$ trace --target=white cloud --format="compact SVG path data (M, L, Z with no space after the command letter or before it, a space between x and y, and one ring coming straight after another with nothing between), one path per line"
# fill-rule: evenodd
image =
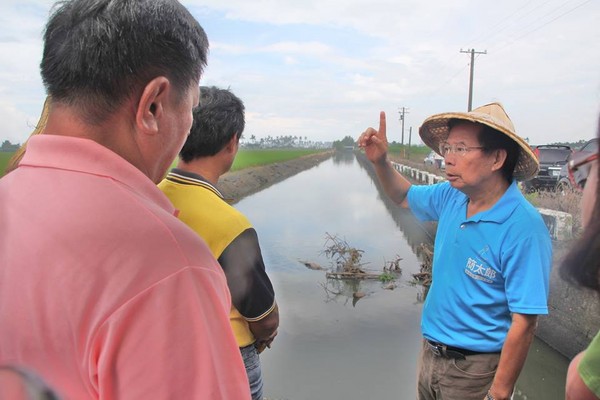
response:
M39 110L37 115L24 112L11 103L1 98L0 99L0 121L2 121L2 136L0 141L8 140L12 143L22 143L29 135L36 125L42 108L43 102L39 104Z
M473 48L487 53L476 58L473 102L475 106L494 100L502 100L519 131L537 143L588 138L594 135L600 103L600 53L593 50L600 37L598 21L600 2L581 0L504 0L409 1L385 0L311 0L301 1L185 0L184 4L197 16L208 33L211 44L210 62L201 84L229 87L245 101L248 114L247 134L259 137L282 134L307 136L314 140L335 140L347 135L356 136L368 126L377 124L379 110L387 111L391 136L399 138L398 107L408 107L404 128L413 127L413 134L427 115L450 110L466 110L470 57L459 51ZM0 22L4 26L0 38L0 101L3 123L0 138L26 138L39 113L44 96L38 69L41 52L41 33L52 2L7 0L0 5Z
M327 55L331 53L330 47L322 43L314 42L278 42L263 48L260 50L267 52L300 54L308 56L320 56Z

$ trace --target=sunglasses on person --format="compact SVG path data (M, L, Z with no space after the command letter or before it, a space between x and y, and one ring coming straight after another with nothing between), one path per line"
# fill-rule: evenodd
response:
M576 156L568 162L568 171L571 182L574 182L579 189L583 189L584 186L591 169L590 163L598 159L599 152L598 154L597 152L592 154L583 154L578 157Z

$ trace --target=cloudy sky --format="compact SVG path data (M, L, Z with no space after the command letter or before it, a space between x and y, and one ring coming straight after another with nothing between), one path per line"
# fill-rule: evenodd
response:
M400 108L405 107L405 143L412 127L412 144L418 140L417 131L424 118L434 113L467 110L470 63L470 55L461 51L487 52L476 56L474 65L473 108L496 100L502 102L512 119L519 134L534 144L588 139L594 136L600 110L600 1L593 0L199 0L182 0L208 33L210 44L209 65L200 84L228 87L245 101L247 113L246 138L286 135L300 136L317 141L339 140L348 135L356 138L367 126L376 126L380 109L388 114L388 140L401 141ZM37 121L45 95L38 68L42 51L42 31L53 1L41 0L1 0L0 12L0 140L23 142Z

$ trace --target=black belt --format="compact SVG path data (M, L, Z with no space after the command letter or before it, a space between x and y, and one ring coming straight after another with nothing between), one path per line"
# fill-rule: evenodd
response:
M441 343L425 340L433 354L439 357L458 359L465 359L467 356L479 354L485 354L483 353L464 349L445 345Z

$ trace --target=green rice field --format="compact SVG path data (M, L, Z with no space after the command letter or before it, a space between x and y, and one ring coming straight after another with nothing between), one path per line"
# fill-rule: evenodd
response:
M0 176L4 176L4 171L8 162L14 153L12 152L0 152Z
M272 164L272 163L281 162L324 151L323 149L240 149L237 154L232 167L232 171L239 170L249 167Z
M403 146L399 144L390 144L388 150L389 154L398 156L411 160L411 161L422 162L423 160L431 150L427 147L422 145L420 146L411 146L409 149L408 146Z
M281 162L308 155L324 151L323 149L240 149L232 166L232 170L238 170L254 166L267 165L272 163ZM0 152L0 176L3 176L7 164L13 153L11 152ZM175 160L172 166L176 166L177 160Z

